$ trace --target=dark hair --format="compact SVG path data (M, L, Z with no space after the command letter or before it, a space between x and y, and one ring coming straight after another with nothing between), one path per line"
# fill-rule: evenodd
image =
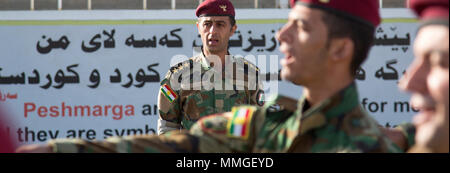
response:
M233 16L229 16L230 20L231 27L235 26L236 22L235 17Z
M366 59L370 50L371 46L373 45L375 28L366 24L364 24L355 20L350 19L346 17L332 13L333 12L324 11L324 15L322 17L323 22L324 22L328 29L328 45L331 39L335 38L339 38L348 37L354 42L354 48L353 55L351 63L351 73L354 77L358 69L361 65Z

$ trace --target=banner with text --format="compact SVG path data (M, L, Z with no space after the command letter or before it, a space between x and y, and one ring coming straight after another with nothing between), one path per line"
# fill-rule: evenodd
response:
M107 24L93 22L85 24L75 21L61 21L46 24L44 20L39 24L35 24L36 20L18 24L13 22L0 21L0 102L12 122L7 129L18 143L39 143L58 138L78 138L103 140L107 137L146 134L155 134L158 116L157 101L160 81L164 78L171 65L200 53L198 47L202 44L194 20L181 22L168 20L163 22L137 23L110 20ZM357 83L360 94L360 100L365 109L382 125L393 126L403 122L410 122L415 112L408 103L409 95L398 91L397 84L413 58L412 49L417 23L410 20L393 20L384 22L377 30L375 45L372 49L369 58L359 71L357 77ZM239 55L253 62L261 69L261 74L268 76L264 84L267 95L280 94L297 98L301 97L301 87L277 79L281 67L278 62L283 56L278 49L280 44L275 38L276 32L283 26L285 21L259 20L253 22L249 20L243 23L238 23L238 30L230 39L230 52L234 55Z

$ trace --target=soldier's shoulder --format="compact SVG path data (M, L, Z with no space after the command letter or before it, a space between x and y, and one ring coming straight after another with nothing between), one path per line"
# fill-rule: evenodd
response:
M187 68L192 66L193 65L195 61L195 57L193 57L181 62L177 64L170 67L169 72L169 73L173 74L181 71L184 69L188 69Z
M185 72L185 70L192 69L195 62L196 64L199 60L198 56L194 56L184 61L178 63L170 67L168 72L167 73L165 77L161 83L161 84L168 80L173 76L178 76L174 74Z
M259 72L259 69L255 64L244 58L239 56L234 56L234 58L236 62L244 64L244 67L245 69L254 70L258 72Z
M296 111L298 106L298 102L297 100L286 96L280 95L276 95L271 97L266 102L263 107L266 111L267 113L286 112L294 112Z
M215 134L225 134L227 129L227 123L230 118L231 120L231 112L226 112L228 113L220 113L206 116L201 118L192 126L190 130L192 134L202 134L206 133Z

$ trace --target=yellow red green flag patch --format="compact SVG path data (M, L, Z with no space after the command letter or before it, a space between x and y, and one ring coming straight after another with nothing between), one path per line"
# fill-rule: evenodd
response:
M255 107L246 106L243 106L239 107L233 107L232 112L233 115L230 121L228 121L227 128L227 135L231 137L236 137L244 139L247 139L249 135L250 131L250 123L252 119L253 114L256 109Z
M172 103L177 97L176 93L166 84L165 83L162 87L161 85L161 92L166 96L168 100Z

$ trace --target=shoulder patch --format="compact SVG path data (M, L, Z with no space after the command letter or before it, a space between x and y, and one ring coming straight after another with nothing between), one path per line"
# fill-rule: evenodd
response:
M256 110L256 108L255 107L247 106L241 106L239 107L233 107L232 112L232 116L227 125L227 136L244 139L244 140L248 139L248 137L250 133L250 126L253 115Z
M166 84L165 84L161 86L161 91L166 97L170 102L171 103L178 97L176 93L172 90L170 86Z

